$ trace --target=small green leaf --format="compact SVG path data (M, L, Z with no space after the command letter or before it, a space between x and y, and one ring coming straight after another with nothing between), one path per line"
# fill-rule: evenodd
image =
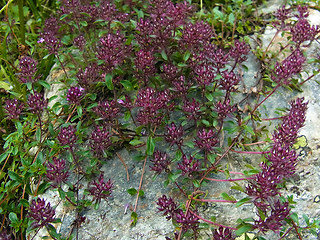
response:
M224 200L231 201L236 201L236 200L233 196L229 196L227 193L223 192L221 195Z
M176 173L171 172L168 174L168 178L172 183L176 182L176 181L181 175L181 170L179 171L174 172Z
M149 136L147 140L147 153L149 156L153 155L155 147L154 139L150 136Z
M36 138L37 142L40 142L41 138L41 129L39 128L37 128L36 133Z
M19 183L23 183L23 179L15 172L9 170L8 173L9 177L14 181L18 182Z
M42 80L40 80L37 82L45 88L49 90L50 90L51 87L50 84Z
M136 225L138 218L138 216L136 212L132 212L131 215L131 225L134 226Z
M131 82L127 80L121 80L120 82L127 91L128 91L132 90L133 86Z
M142 197L143 197L145 193L144 192L143 190L139 190L139 196Z
M205 92L205 95L207 99L211 102L214 100L212 99L214 99L212 94L208 92Z
M19 220L16 214L17 213L11 212L9 214L9 218L12 224L19 224Z
M188 49L184 54L183 57L183 61L186 62L190 57L191 53Z
M137 194L138 191L134 188L129 188L131 189L127 189L127 191L129 194L133 196Z
M133 146L135 146L140 145L144 143L143 141L136 139L134 139L130 141L129 144Z
M114 88L112 80L112 75L111 74L107 74L105 77L105 82L107 86L107 87L109 90L113 90Z
M0 157L0 163L6 159L8 155L8 152L5 152L1 154Z
M249 231L252 230L252 225L248 224L244 224L246 225L243 225L235 231L236 235L240 236L241 235L244 233Z
M295 223L299 225L299 218L297 214L298 213L292 213L290 216L290 217Z
M23 134L23 128L21 123L20 122L16 122L16 126L18 134L21 135Z
M161 55L163 59L167 61L168 59L168 57L165 51L166 50L162 50Z
M251 198L248 197L244 198L240 200L236 203L236 207L239 207L244 204L248 202L250 199Z
M232 12L228 17L228 21L232 26L234 24L235 18L234 14Z
M255 133L252 128L252 127L247 125L243 125L243 127L245 130L253 135L255 135Z
M79 117L81 117L83 112L82 107L80 104L78 107L77 105L77 113Z

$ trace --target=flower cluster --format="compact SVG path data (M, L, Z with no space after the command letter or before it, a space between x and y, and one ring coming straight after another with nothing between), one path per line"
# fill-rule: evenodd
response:
M234 71L230 71L226 70L222 72L222 77L219 81L221 89L225 90L229 92L234 92L236 90L235 87L240 81L240 77L235 74Z
M110 122L114 120L117 116L120 110L118 106L117 108L117 103L115 100L107 101L109 100L105 100L99 102L97 107L94 108L94 112L100 117L105 120Z
M200 103L194 98L192 98L192 101L186 100L184 104L183 108L182 108L185 113L186 117L189 119L196 120L200 119L201 115L200 108Z
M106 73L111 73L114 68L123 63L124 60L131 50L130 46L126 45L125 42L126 40L123 35L119 32L115 33L117 34L113 34L109 33L106 37L101 38L100 41L99 48L97 54L97 58L104 61L104 65L103 63L102 68Z
M188 210L185 214L181 209L179 209L176 215L176 221L181 224L182 231L185 232L189 229L191 229L196 233L198 230L200 222L199 223L199 218L193 214L189 211Z
M146 83L148 79L148 78L154 75L156 71L155 66L155 60L152 51L150 51L140 50L140 51L136 53L135 65L138 71L139 69L142 73L141 76L138 76Z
M184 133L183 128L181 125L178 127L172 122L171 124L166 126L166 129L165 140L170 143L170 146L172 146L175 144L177 144L179 146L181 146L183 142L183 140L182 138Z
M40 228L48 225L55 220L55 211L50 205L50 203L46 203L44 199L38 198L37 200L33 199L30 206L28 215L34 222L32 223L32 227L35 228Z
M38 42L41 43L45 43L45 48L48 49L49 53L52 54L57 55L58 53L58 51L62 45L62 44L61 40L56 36L58 36L58 32L60 27L56 18L50 18L45 21L44 32L40 34L40 38Z
M85 68L84 72L82 69L79 69L78 73L76 75L77 79L81 86L86 87L87 87L96 82L103 81L101 74L99 73L100 71L97 63L91 63Z
M301 72L303 64L305 63L306 59L303 54L299 48L297 48L286 58L280 63L276 62L275 66L274 73L271 78L278 83L282 83L286 85L290 83L289 80L292 76L297 74Z
M294 174L297 161L297 156L295 151L291 149L297 137L299 129L303 126L305 120L305 116L307 108L307 102L303 102L304 98L299 98L290 103L291 107L289 114L284 117L282 124L274 131L273 138L274 143L269 155L266 156L270 164L264 163L261 165L262 171L255 176L255 180L247 186L246 190L248 195L253 197L253 202L267 217L257 221L255 226L261 230L265 231L269 229L276 231L282 226L281 221L288 216L289 207L285 204L275 203L272 205L270 200L277 197L280 194L278 185L283 182L283 178L292 176Z
M19 119L19 118L24 106L23 105L23 104L16 99L7 99L5 103L5 109L8 115L8 119L12 120L13 119Z
M102 199L107 200L111 195L112 191L114 188L114 186L111 180L109 179L106 183L104 180L104 175L105 174L101 173L98 179L98 181L91 181L93 182L89 183L89 187L88 189L90 193L93 197L93 201L100 202Z
M59 187L61 184L62 183L67 181L69 174L67 170L66 169L66 161L63 159L58 159L55 157L53 157L52 162L53 160L52 164L50 161L47 165L47 169L46 178L51 182L53 187Z
M214 129L209 129L207 132L205 128L203 128L198 130L197 135L198 139L195 140L195 143L198 148L206 151L211 152L216 145L219 141L216 136L216 133L212 130Z
M63 127L61 128L57 138L58 138L59 141L62 147L63 146L69 145L71 146L77 141L76 130L72 125L67 126L69 127Z
M0 240L9 240L13 239L11 238L11 234L8 234L6 230L7 229L2 229L0 233Z
M94 154L99 157L102 157L104 153L111 145L110 133L107 131L106 127L102 127L97 126L93 132L91 133L90 140L90 146Z
M178 206L170 196L169 198L165 195L164 195L158 199L157 204L159 207L157 208L159 212L163 212L163 216L166 216L166 219L169 220L173 218L174 220L176 216L176 214L178 211Z
M150 87L147 87L140 90L137 97L136 104L137 107L143 108L139 110L137 118L138 122L142 125L149 125L147 124L159 125L165 115L164 114L164 110L167 110L171 107L167 104L169 104L171 97L168 90L160 91L158 92L154 89Z
M167 154L156 150L153 155L153 159L151 159L151 161L153 164L150 168L151 170L156 172L156 174L160 174L163 171L169 171L169 169L168 168L171 162L168 158Z
M235 234L229 229L227 228L219 227L219 228L214 230L213 235L213 239L211 240L235 240L236 238Z
M230 114L236 111L236 106L232 105L230 105L230 98L227 98L226 101L220 102L222 101L218 101L215 106L215 109L218 114L219 119L221 122L227 117L232 115Z
M191 155L188 159L186 155L183 155L183 159L181 163L178 163L178 169L182 170L182 175L186 175L191 178L193 173L198 171L199 169L200 164L199 160L194 160L194 159Z
M37 61L36 61L32 58L28 56L23 56L20 60L18 67L20 71L19 70L18 76L21 82L25 83L29 82L33 82L37 80L37 79L35 76L35 74L37 70Z
M70 87L72 88L68 89L67 97L67 101L72 104L79 105L80 105L80 102L83 97L84 93L84 88L74 87Z
M30 94L27 101L27 106L28 104L29 109L33 114L37 114L37 115L42 113L42 111L46 108L48 104L48 100L46 99L44 99L43 95L35 91L34 94Z

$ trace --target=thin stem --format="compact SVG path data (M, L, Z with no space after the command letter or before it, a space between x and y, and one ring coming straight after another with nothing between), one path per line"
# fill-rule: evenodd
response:
M257 154L261 155L264 154L272 152L270 151L257 152L251 151L239 151L231 149L229 150L232 152L238 153L249 154Z
M191 198L192 200L202 202L215 202L230 203L237 203L237 201L225 200L219 200L215 199L217 200L207 199L199 199Z
M235 231L239 229L231 227L225 225L219 224L203 218L195 213L191 210L189 210L192 214L203 221L212 225L213 225L221 227L230 229Z
M250 146L255 145L268 143L265 141L261 141L259 142L252 143L244 144L241 145L245 146Z
M270 47L273 42L278 34L279 34L280 31L278 29L277 31L269 43L266 49L263 54L262 58L264 59L266 55L266 54Z
M256 110L257 108L271 96L281 85L279 83L264 99L257 105L256 106L251 113L252 115Z
M211 181L220 182L232 182L246 180L254 179L254 177L246 178L230 179L216 179L204 177L204 179Z
M138 205L139 193L141 189L143 180L143 175L144 177L145 168L147 159L147 155L145 158L143 167L141 176L139 186L137 195L135 205L134 212L136 212L137 206Z
M19 16L19 20L21 39L22 44L24 45L26 44L25 41L25 26L23 10L23 0L18 0L18 6Z

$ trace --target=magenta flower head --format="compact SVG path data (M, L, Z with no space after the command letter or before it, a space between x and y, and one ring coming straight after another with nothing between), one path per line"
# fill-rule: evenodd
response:
M84 93L84 90L86 89L79 87L72 87L68 90L67 97L67 101L72 104L79 105L80 105L80 102L83 97Z
M37 61L36 61L32 58L28 56L23 56L20 60L18 67L20 71L18 74L18 76L21 82L25 83L29 82L33 82L37 80L34 76L37 70Z
M159 207L157 208L159 212L163 212L163 216L166 216L166 219L169 220L172 218L175 219L175 216L177 212L178 208L178 206L170 196L169 198L165 195L164 195L158 199L157 203L156 203Z
M82 34L74 38L74 45L76 46L82 51L84 48L86 41L83 35Z
M181 146L183 142L183 141L182 137L184 133L183 129L181 125L178 127L172 122L171 124L166 126L166 133L165 140L170 143L170 146L172 146L175 144L177 144L179 146Z
M234 58L237 63L240 63L246 61L247 57L246 55L248 55L250 51L250 47L247 43L243 42L241 42L238 40L236 40L233 47L231 48L229 53L232 58Z
M8 234L6 230L7 229L2 229L0 233L0 240L9 240L13 239L11 238L11 234Z
M225 90L229 92L233 92L237 90L236 89L235 86L240 82L240 78L232 71L230 71L226 70L222 72L222 78L218 81L220 81L220 85L221 89Z
M176 221L181 224L182 231L185 232L190 229L191 229L195 232L199 231L198 230L199 224L199 218L194 215L189 211L186 213L183 212L183 210L179 209L176 215Z
M75 135L76 129L71 125L67 126L69 127L62 127L59 134L58 135L58 139L60 143L61 146L69 145L71 146L76 142L77 138L76 133Z
M216 133L211 129L210 128L207 132L204 128L198 130L197 135L198 139L194 140L196 145L199 149L211 152L212 151L214 146L216 146L219 141L217 137L216 138Z
M150 161L154 164L150 167L151 170L156 172L156 174L160 174L163 171L169 171L168 166L169 166L171 162L168 158L167 154L163 152L156 150L153 155L153 159Z
M183 110L188 119L197 120L199 119L201 115L200 108L200 104L196 99L192 98L192 101L186 100L184 106L183 105Z
M191 155L190 158L187 158L186 155L183 155L183 159L181 163L178 163L178 169L182 170L182 175L186 175L191 178L193 173L198 171L199 169L200 164L199 160L194 160L194 159Z
M30 111L35 114L41 114L43 110L47 107L48 103L48 100L46 99L44 99L43 95L35 91L34 94L30 94L28 98L27 103L28 106Z
M69 175L68 171L66 169L66 161L62 159L58 159L55 157L52 158L53 162L48 162L47 166L47 170L46 177L51 183L52 181L52 186L56 188L57 187L58 187L64 182L66 182Z
M110 137L111 136L109 132L105 127L100 128L102 127L97 126L93 132L91 133L90 140L90 146L94 154L99 157L102 157L105 151L110 147L112 143Z
M8 117L8 119L12 120L13 119L19 119L21 113L24 107L22 103L16 99L7 99L5 103L5 109L7 113Z
M219 228L214 230L213 235L213 239L211 240L235 240L236 236L231 230L227 228L219 227Z
M50 203L46 203L44 199L38 198L37 200L33 199L30 206L28 215L34 222L32 223L32 227L35 228L40 228L46 226L47 226L55 220L55 211L50 205Z
M118 103L114 100L110 100L112 101L104 100L106 101L101 101L97 104L99 105L92 110L103 119L109 121L113 121L117 116L120 110L118 106L117 107Z
M110 179L106 182L104 180L104 175L105 174L101 173L98 179L98 181L93 181L90 183L89 184L89 189L88 189L90 193L93 197L93 201L99 202L103 199L107 201L107 200L111 195L112 192L114 188L114 186Z

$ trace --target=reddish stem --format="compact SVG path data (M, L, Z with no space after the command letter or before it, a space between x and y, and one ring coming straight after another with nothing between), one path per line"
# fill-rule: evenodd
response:
M237 203L237 201L225 200L219 200L215 199L217 200L205 199L199 199L191 198L192 200L202 202L215 202L230 203Z
M212 181L221 182L232 182L236 181L247 180L254 179L253 177L247 178L230 179L216 179L204 177L204 179Z
M270 153L271 151L258 152L250 151L239 151L231 149L230 151L237 153L252 154L258 154L262 155L263 154Z
M256 110L257 108L271 96L281 85L279 83L264 99L257 105L256 106L251 113L252 115Z

